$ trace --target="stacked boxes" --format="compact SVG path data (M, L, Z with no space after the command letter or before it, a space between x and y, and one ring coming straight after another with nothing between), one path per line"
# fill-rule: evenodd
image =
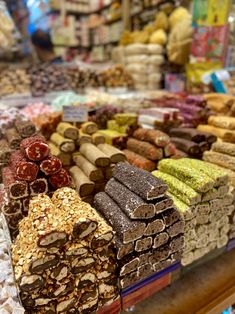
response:
M134 284L140 280L173 264L181 259L181 255L184 244L184 238L183 234L184 224L178 211L173 205L173 200L166 195L167 189L167 185L162 181L153 177L150 173L132 166L126 163L118 163L114 169L113 177L106 185L105 192L99 193L95 197L95 207L106 219L111 225L116 233L116 241L117 257L119 268L119 284L122 290Z

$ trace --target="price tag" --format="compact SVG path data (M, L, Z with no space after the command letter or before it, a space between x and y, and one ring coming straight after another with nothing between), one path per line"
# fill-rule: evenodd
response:
M68 106L64 106L63 109L63 121L66 122L84 122L88 121L88 112L86 107Z

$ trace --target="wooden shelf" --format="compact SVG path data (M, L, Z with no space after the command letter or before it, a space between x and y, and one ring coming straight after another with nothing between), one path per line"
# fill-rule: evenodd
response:
M190 314L221 314L223 310L224 310L235 303L235 250L225 253L214 259L198 266L186 273L169 287L163 290L136 306L135 314Z

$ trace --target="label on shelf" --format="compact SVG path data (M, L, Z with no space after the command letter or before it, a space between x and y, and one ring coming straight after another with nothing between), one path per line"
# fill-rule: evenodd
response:
M86 122L88 119L88 111L86 107L82 106L64 106L63 109L63 121L66 122Z

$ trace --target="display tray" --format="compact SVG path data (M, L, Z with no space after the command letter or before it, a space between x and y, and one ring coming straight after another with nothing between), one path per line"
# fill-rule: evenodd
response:
M145 279L140 281L136 284L131 286L126 289L121 291L121 293L122 309L125 310L133 306L154 294L155 293L166 287L171 284L172 273L179 269L181 266L180 262L175 264L153 275L148 277Z

